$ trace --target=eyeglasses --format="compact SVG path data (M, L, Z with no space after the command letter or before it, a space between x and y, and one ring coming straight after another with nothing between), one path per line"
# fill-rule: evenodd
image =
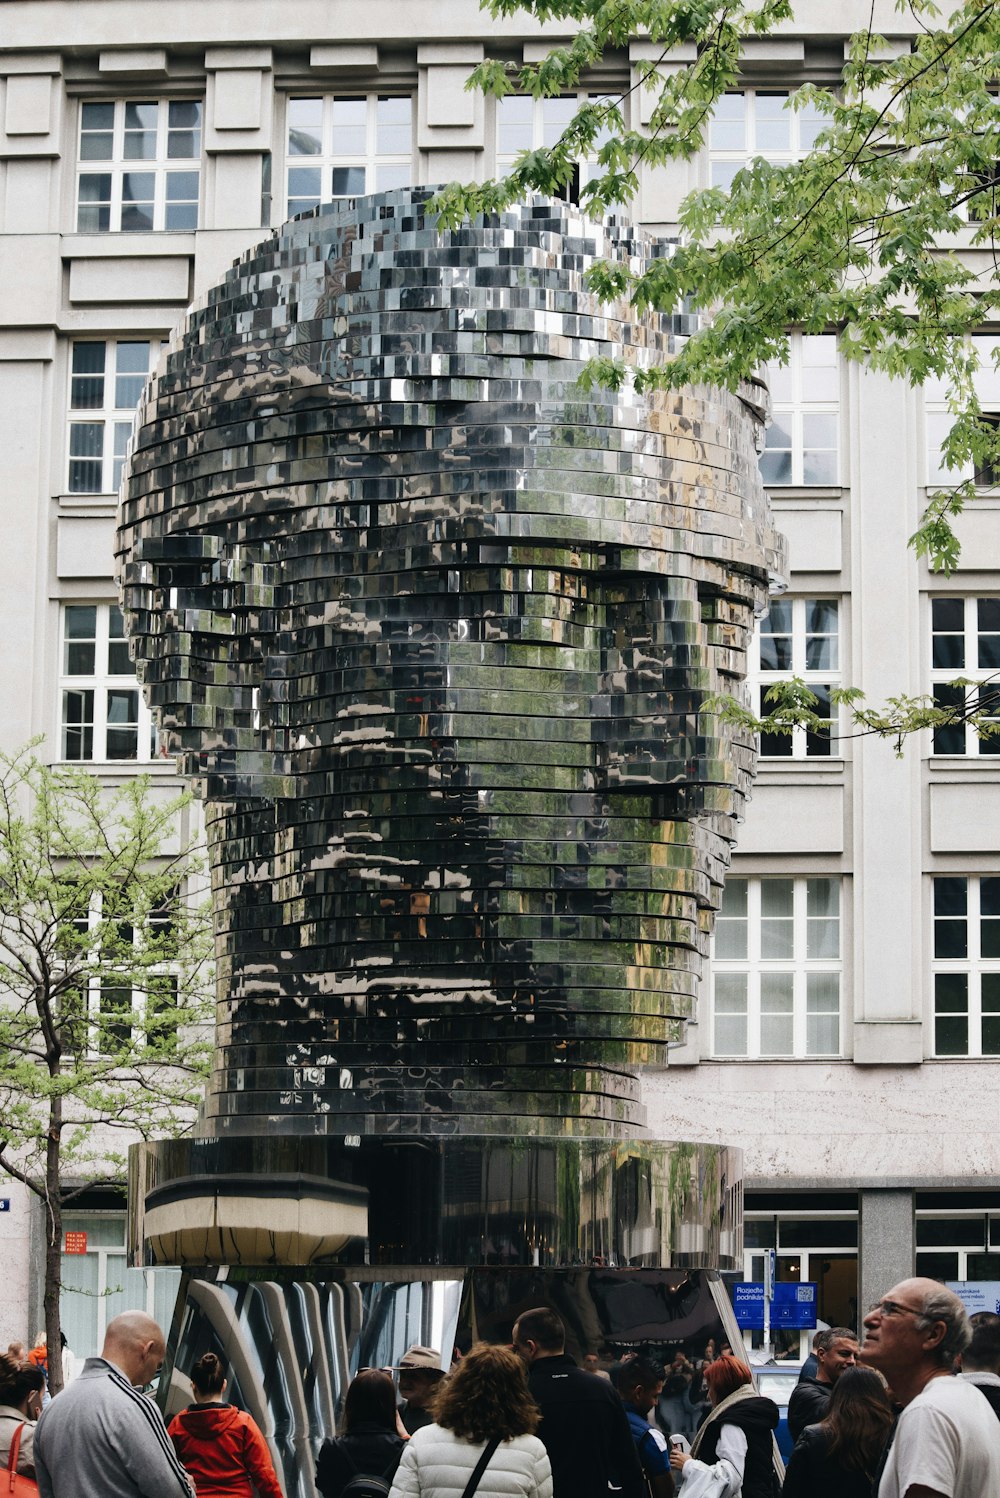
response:
M923 1308L911 1308L889 1299L883 1299L873 1304L868 1308L867 1315L877 1314L883 1317L892 1317L907 1314L921 1317L925 1314Z

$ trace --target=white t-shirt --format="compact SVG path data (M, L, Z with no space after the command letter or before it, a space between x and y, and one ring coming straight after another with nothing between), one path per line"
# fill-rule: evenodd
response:
M879 1488L879 1498L904 1498L910 1488L922 1485L949 1498L986 1498L990 1495L1000 1495L1000 1423L984 1396L970 1382L949 1376L937 1376L903 1409Z

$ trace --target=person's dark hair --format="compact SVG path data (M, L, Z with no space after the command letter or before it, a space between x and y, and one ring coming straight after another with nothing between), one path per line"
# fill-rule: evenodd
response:
M499 1436L503 1440L534 1432L541 1420L541 1414L529 1391L524 1365L514 1352L502 1346L477 1343L443 1382L429 1409L437 1424L474 1443L484 1442Z
M396 1406L395 1387L391 1376L382 1369L368 1368L359 1372L349 1385L346 1395L343 1416L343 1434L349 1434L363 1423L376 1423L392 1434L396 1432Z
M752 1375L748 1366L731 1355L723 1353L703 1370L703 1375L714 1404L718 1404L741 1386L752 1383Z
M516 1323L521 1339L535 1341L538 1346L547 1352L561 1353L565 1346L565 1327L557 1313L545 1306L526 1311L519 1316Z
M838 1327L824 1329L817 1333L811 1346L814 1352L828 1352L836 1341L843 1340L857 1341L856 1332L848 1328Z
M889 1395L881 1378L873 1369L847 1367L834 1384L826 1416L820 1423L827 1440L827 1457L847 1468L861 1472L873 1479L892 1426L893 1410Z
M218 1394L222 1389L226 1379L226 1369L217 1355L211 1352L205 1352L192 1366L190 1378L195 1391L201 1394Z
M663 1369L646 1357L639 1356L619 1368L617 1378L617 1386L620 1394L630 1389L640 1389L647 1390L664 1381Z
M26 1363L22 1364L7 1354L0 1354L0 1403L18 1407L31 1392L44 1390L46 1383L44 1371L36 1365Z
M969 1317L973 1337L963 1356L963 1370L997 1372L1000 1368L1000 1315L989 1312L978 1312Z

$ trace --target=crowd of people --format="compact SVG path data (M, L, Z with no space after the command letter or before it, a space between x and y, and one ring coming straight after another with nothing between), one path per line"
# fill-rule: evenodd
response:
M605 1349L584 1353L581 1367L567 1354L563 1321L547 1306L524 1312L513 1327L510 1347L481 1343L445 1365L436 1349L413 1345L394 1369L364 1368L347 1388L339 1435L322 1442L314 1482L319 1498L615 1498L866 1498L1000 1498L1000 1314L967 1315L960 1299L936 1281L912 1278L896 1286L863 1317L863 1341L845 1326L821 1330L787 1409L794 1444L782 1487L774 1440L779 1408L754 1389L751 1369L726 1346L707 1345L697 1359L679 1353L667 1364L631 1352L615 1363ZM227 1402L228 1372L214 1351L199 1356L190 1373L193 1401L167 1425L145 1391L166 1355L162 1331L147 1315L129 1311L110 1322L102 1351L45 1408L45 1364L14 1343L0 1359L0 1460L52 1498L283 1498L268 1442L250 1415Z

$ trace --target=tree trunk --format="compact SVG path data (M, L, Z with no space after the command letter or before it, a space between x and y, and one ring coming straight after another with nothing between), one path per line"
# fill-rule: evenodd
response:
M43 1301L48 1353L49 1393L54 1396L63 1389L60 1301L61 1286L62 1214L60 1171L62 1114L62 1099L57 1096L50 1099L49 1126L46 1148L46 1239L44 1293Z

